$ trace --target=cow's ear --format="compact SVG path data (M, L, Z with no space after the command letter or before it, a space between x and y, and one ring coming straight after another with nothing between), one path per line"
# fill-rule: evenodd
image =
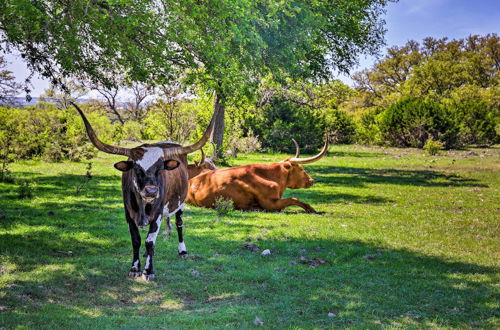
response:
M114 167L119 170L123 172L129 171L129 170L133 168L133 164L135 164L131 161L121 161L119 162L114 164Z
M167 170L172 170L176 168L180 165L180 162L176 160L172 159L169 159L164 161L164 169Z
M286 161L283 163L283 167L288 170L292 168L292 166L290 162Z

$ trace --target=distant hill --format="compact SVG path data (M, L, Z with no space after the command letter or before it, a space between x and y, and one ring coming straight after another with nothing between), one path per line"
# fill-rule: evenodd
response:
M0 105L6 104L10 104L17 107L24 107L34 105L38 103L39 99L38 97L32 97L32 99L28 102L25 97L12 97L10 102L4 102L0 101ZM84 103L88 101L90 99L79 99L78 98L77 103Z

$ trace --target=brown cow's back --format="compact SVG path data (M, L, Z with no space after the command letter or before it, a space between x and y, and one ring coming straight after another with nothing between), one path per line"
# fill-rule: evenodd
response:
M215 200L220 197L233 200L235 209L252 209L261 210L262 208L257 201L256 196L263 195L269 195L269 198L280 198L286 186L286 171L283 167L283 163L275 163L271 164L250 164L232 168L209 171L201 174L189 180L189 189L186 202L195 206L208 207L213 207Z

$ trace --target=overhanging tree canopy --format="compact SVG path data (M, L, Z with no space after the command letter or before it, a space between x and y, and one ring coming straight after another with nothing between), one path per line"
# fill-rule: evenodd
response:
M117 84L114 78L124 74L129 80L147 82L151 84L164 84L181 77L189 84L198 84L217 93L216 106L223 106L226 99L233 96L250 95L264 76L271 76L281 82L286 78L328 79L335 70L347 72L361 53L372 54L383 44L384 22L381 17L388 2L397 0L296 0L289 1L267 0L75 0L68 2L53 0L5 0L0 3L1 51L13 47L19 50L31 69L57 82L63 77L77 77L107 86Z

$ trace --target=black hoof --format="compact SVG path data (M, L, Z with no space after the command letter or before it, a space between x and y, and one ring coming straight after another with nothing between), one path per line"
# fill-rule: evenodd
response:
M187 251L182 251L178 253L178 254L180 258L184 258L188 257Z
M153 273L149 274L145 273L142 274L142 279L146 281L150 281L155 279L155 274Z
M128 276L132 278L140 277L143 274L139 271L131 270L130 272L129 270Z

